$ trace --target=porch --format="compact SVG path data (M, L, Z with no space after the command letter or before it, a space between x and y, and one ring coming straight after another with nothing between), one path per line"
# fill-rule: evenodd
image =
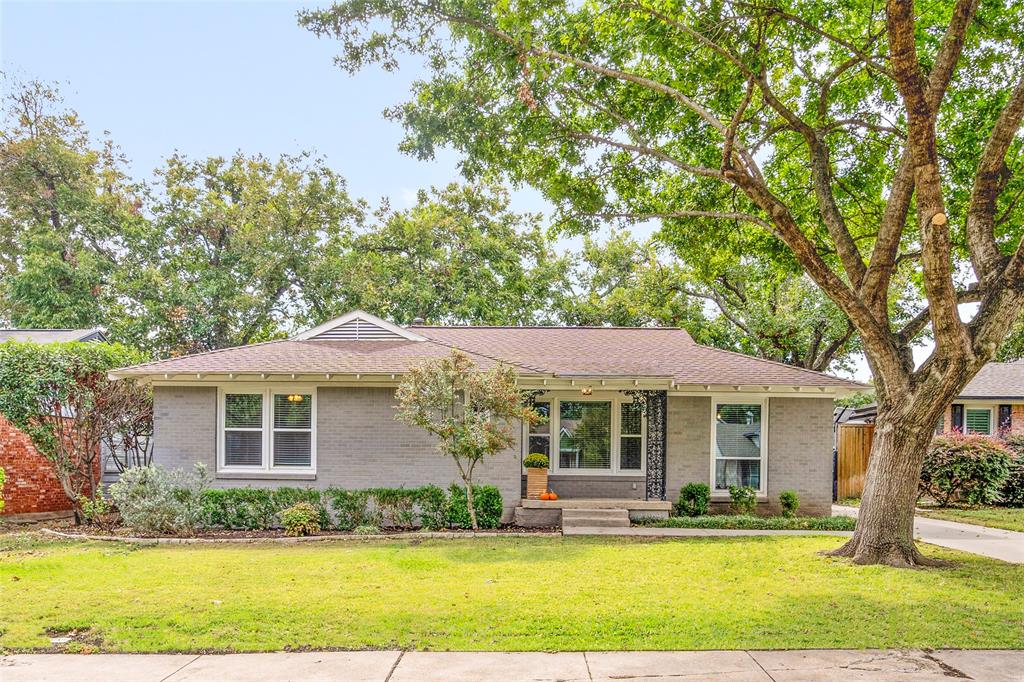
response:
M591 527L629 527L631 520L644 517L667 518L671 510L672 502L661 500L621 499L617 498L574 498L553 500L533 500L523 498L514 513L514 521L516 525L524 527L582 526Z

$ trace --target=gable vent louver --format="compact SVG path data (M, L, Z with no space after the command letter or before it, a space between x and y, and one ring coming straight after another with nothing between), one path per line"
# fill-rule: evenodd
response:
M406 339L400 335L376 325L371 322L357 318L344 323L318 334L312 338L318 340L343 341L365 341L380 340L389 341Z

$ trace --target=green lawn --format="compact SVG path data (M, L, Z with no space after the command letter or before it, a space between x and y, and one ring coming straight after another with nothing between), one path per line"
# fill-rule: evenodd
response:
M134 652L185 650L271 650L294 647L461 649L466 650L691 649L855 647L1024 647L1024 567L928 547L929 554L959 561L957 569L915 570L855 566L817 554L844 541L837 537L709 538L663 541L593 538L517 538L150 547L41 541L27 536L0 536L0 650L48 646L47 631L84 630L100 650Z
M922 508L918 516L979 525L1016 531L1024 532L1024 508L1017 508L994 506L985 506L974 508L940 508L936 507Z

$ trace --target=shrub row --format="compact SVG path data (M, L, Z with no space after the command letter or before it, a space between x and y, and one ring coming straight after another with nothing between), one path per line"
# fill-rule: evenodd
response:
M282 511L301 503L307 503L317 510L320 528L334 527L347 532L359 527L423 528L429 530L471 527L464 487L452 483L448 491L433 485L414 488L377 488L354 490L332 487L322 490L307 488L235 488L206 490L202 493L205 526L235 529L267 529L280 524ZM501 493L493 486L473 486L478 523L481 528L493 528L499 525L503 509Z
M671 517L667 519L639 519L636 524L653 527L714 529L763 530L792 530L853 531L857 520L846 517L788 517L784 516L768 517L759 517L744 515L708 515L692 517Z
M415 488L381 488L350 490L333 487L323 490L296 487L211 489L205 469L200 466L190 475L156 466L128 469L111 488L111 496L127 526L149 533L185 533L200 527L242 530L262 530L284 525L286 511L298 508L301 512L292 515L296 527L306 533L313 527L349 530L385 527L402 528L422 527L429 530L471 527L464 487L454 484L447 491L434 485ZM501 494L495 486L474 486L474 500L478 523L481 528L493 528L499 525L503 509ZM314 512L316 519L307 519Z
M710 487L706 484L691 482L682 487L678 500L673 506L673 514L677 517L700 517L706 515L710 511L711 493ZM738 516L748 516L753 514L757 505L756 490L749 486L729 486L729 492L732 511ZM783 517L795 517L800 504L799 497L795 491L788 490L782 492L779 497Z

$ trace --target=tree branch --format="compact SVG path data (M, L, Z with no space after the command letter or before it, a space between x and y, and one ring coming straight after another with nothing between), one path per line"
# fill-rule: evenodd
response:
M1006 153L1020 128L1024 112L1024 76L1022 76L998 118L983 151L974 180L966 222L966 231L973 266L979 281L988 281L997 271L999 265L1003 260L994 236L996 201L1010 178L1005 162Z

